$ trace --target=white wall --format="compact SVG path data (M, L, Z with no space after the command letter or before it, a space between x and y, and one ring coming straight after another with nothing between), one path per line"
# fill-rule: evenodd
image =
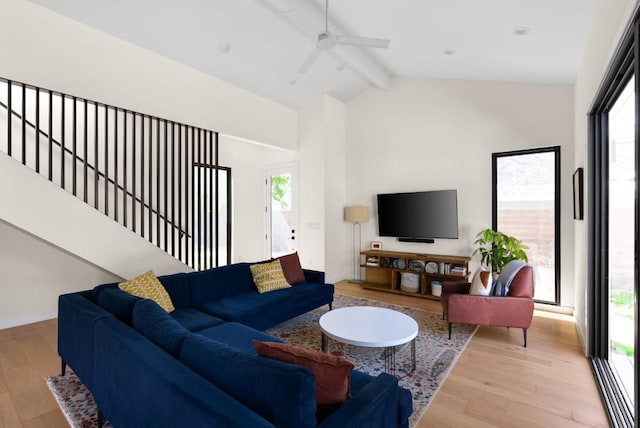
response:
M574 114L575 140L574 148L575 154L575 167L585 167L585 208L589 205L589 191L587 178L590 172L587 160L588 127L587 116L612 57L636 4L635 0L598 0L595 6L592 23L589 32L575 86L575 110ZM587 267L587 236L588 210L585 209L585 221L578 221L574 222L575 234L575 315L578 334L586 351L586 341L589 328L587 321L588 309L586 305Z
M232 217L233 236L232 249L232 262L246 261L250 262L264 259L270 255L265 253L265 237L266 223L265 208L266 200L265 169L278 164L297 160L297 152L275 148L243 141L227 136L220 136L219 141L220 166L231 167L233 208Z
M458 255L472 255L474 236L481 230L491 226L491 153L496 152L561 145L561 211L562 275L561 306L572 307L574 302L573 273L573 239L571 178L573 170L573 87L568 85L542 85L488 82L395 78L389 91L369 89L347 104L347 203L368 203L372 213L370 221L363 225L363 241L381 240L384 249ZM458 189L459 240L436 240L436 244L401 243L392 238L378 238L375 197L377 193L432 190ZM474 268L480 260L473 260Z
M345 156L346 144L346 108L345 104L329 96L324 96L325 113L324 118L325 140L324 145L326 149L325 156L325 204L324 208L326 232L324 242L325 266L324 268L327 282L335 282L344 278L345 268L351 268L351 239L348 240L349 246L345 246L345 235L351 237L351 231L350 224L345 223L343 219L343 210L346 199L346 160Z
M0 76L152 115L276 146L294 149L297 144L297 111L271 101L124 41L96 30L24 0L2 0L0 8L3 23L0 27Z
M120 278L77 257L60 250L33 236L0 221L0 301L0 329L57 317L57 299L60 294L91 288L99 284L118 281Z
M299 246L298 250L302 265L306 268L322 270L326 269L324 252L325 228L325 167L325 140L324 117L325 112L324 99L320 98L312 104L300 110L299 115L299 132L300 192L300 221Z

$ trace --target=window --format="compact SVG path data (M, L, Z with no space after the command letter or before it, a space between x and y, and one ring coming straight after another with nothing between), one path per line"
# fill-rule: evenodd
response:
M560 197L559 193L560 147L553 147L493 154L494 199L493 210L493 228L522 240L529 248L527 252L529 263L534 267L535 283L534 299L541 303L560 304L560 290L559 205Z

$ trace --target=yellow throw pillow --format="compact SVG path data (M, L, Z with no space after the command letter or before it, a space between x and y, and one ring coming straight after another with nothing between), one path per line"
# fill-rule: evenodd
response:
M149 271L130 280L119 283L118 286L121 290L138 297L153 300L167 312L171 312L175 310L174 306L169 295L164 287L152 271Z
M259 292L262 293L290 287L292 286L287 282L283 272L281 264L279 260L272 261L274 262L251 265L250 268L254 282Z

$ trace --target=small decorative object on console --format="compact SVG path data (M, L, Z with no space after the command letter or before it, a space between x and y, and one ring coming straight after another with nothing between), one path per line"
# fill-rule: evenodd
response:
M427 262L425 266L425 272L429 273L434 274L438 272L438 264L435 262Z
M409 263L409 269L415 272L424 272L425 270L425 261L421 260L410 260Z
M379 261L379 257L375 256L370 256L368 257L367 258L366 265L369 266L378 266L380 265Z
M382 248L382 243L379 241L371 241L371 250L381 250Z

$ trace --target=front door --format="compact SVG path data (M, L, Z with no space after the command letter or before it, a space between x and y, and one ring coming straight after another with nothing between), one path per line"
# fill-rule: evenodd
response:
M274 258L297 251L298 219L298 163L292 163L266 170L265 182L267 189L267 201L266 206L267 222L267 231L266 235L268 257Z

